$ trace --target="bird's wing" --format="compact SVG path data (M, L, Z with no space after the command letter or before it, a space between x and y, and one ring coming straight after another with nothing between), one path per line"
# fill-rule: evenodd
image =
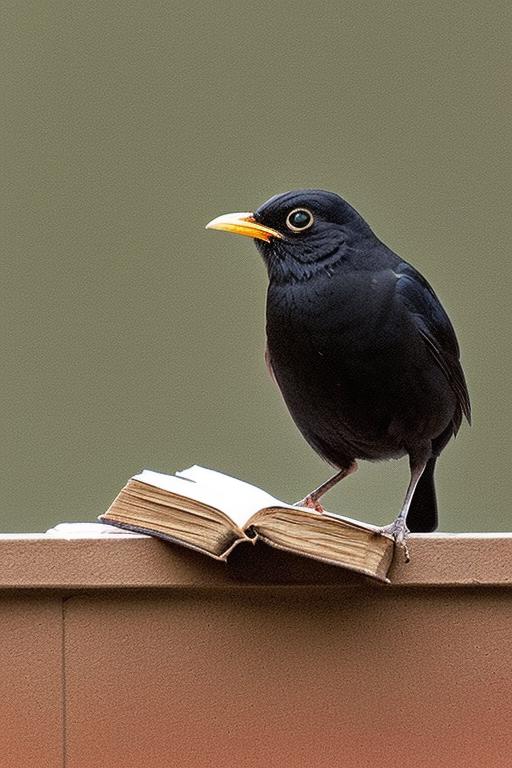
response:
M398 298L413 317L416 326L430 354L445 375L456 396L462 412L470 424L471 418L471 409L469 396L463 371L459 359L460 352L454 329L447 315L433 290L427 281L408 263L402 262L395 271L398 277L396 290ZM459 424L455 425L456 430L461 422L459 416Z

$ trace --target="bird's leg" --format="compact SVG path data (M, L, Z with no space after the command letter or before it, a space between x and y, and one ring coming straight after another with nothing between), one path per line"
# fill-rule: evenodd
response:
M379 532L392 535L396 544L404 549L405 561L409 562L410 558L406 543L406 539L409 532L406 521L409 510L416 487L426 467L426 460L419 463L410 463L410 469L411 475L405 498L400 512L396 519L390 524L381 528Z
M299 506L312 508L318 512L323 513L325 510L319 502L320 498L340 481L356 471L358 467L356 462L354 461L347 467L342 469L337 473L310 493L300 501L295 503L294 506Z

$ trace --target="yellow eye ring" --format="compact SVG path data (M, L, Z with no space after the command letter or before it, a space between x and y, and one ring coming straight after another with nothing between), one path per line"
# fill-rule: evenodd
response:
M292 232L302 232L310 228L314 222L313 214L307 208L296 208L289 213L286 219L286 225Z

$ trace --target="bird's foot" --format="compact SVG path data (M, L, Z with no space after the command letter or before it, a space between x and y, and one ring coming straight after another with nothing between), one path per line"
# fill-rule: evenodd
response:
M311 493L303 499L295 503L293 506L300 507L306 507L312 509L321 514L325 513L325 510L318 500L317 501Z
M403 550L405 561L407 564L410 560L410 556L406 541L407 537L410 532L407 527L405 519L399 516L390 524L379 529L379 533L390 535L394 538L395 544Z

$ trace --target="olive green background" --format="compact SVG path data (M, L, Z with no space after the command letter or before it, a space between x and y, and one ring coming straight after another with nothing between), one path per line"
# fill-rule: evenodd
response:
M234 3L6 1L2 3L2 177L1 356L2 370L0 527L6 531L41 530L61 520L90 520L103 511L128 477L144 466L168 472L198 463L232 473L293 501L329 476L330 471L299 436L263 366L266 273L251 240L203 230L205 222L222 212L253 209L273 193L301 186L319 186L339 192L361 211L384 241L419 268L434 285L457 328L474 408L474 428L465 427L443 455L438 475L442 528L449 530L510 530L510 232L509 60L512 7L509 2L419 2ZM329 508L372 521L391 521L400 506L407 477L406 461L367 465L329 496Z

